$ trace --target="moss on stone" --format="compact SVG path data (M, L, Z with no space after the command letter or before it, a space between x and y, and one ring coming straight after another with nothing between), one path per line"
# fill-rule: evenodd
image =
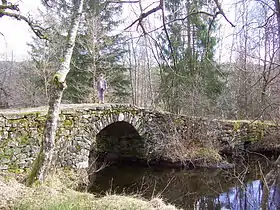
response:
M63 121L63 126L66 128L74 127L73 126L74 123L72 119L67 119Z
M261 122L255 122L249 125L248 137L247 135L247 141L249 141L251 142L263 140L263 139L265 135L266 129L270 127L270 126L272 126L265 123Z
M36 116L36 121L43 122L44 122L48 119L47 118L46 116L38 116L37 118Z
M29 122L29 120L25 117L21 117L23 118L15 119L8 119L8 123L12 124L23 125L30 123Z
M76 145L75 147L77 151L80 151L81 150L81 146L80 145Z
M222 159L221 155L218 152L218 151L211 148L199 148L197 151L197 155L207 160L207 159L211 159L217 161L221 161Z
M6 156L7 157L12 157L14 153L14 149L8 147L4 149L4 153Z
M243 135L241 138L242 141L246 141L253 142L263 140L264 137L267 129L270 127L274 127L278 125L275 124L270 122L260 121L252 121L254 122L247 120L233 120L231 121L227 121L225 122L233 123L233 133L240 132L244 131L243 132L247 133L247 135Z
M18 143L21 145L28 145L30 142L31 137L28 135L24 135L18 138Z
M183 125L184 124L184 120L179 118L175 118L177 119L174 119L174 123L177 125Z
M240 129L241 125L241 122L239 121L235 121L233 127L233 131L236 132Z
M8 170L10 172L16 174L21 174L23 170L24 169L20 169L17 164L13 163L15 164L10 164Z

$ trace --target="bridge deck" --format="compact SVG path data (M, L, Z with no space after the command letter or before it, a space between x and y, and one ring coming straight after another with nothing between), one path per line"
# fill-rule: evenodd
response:
M100 109L100 110L104 109L108 109L121 106L124 107L133 107L132 105L128 104L115 104L111 103L101 104L97 103L93 104L84 103L86 104L61 104L60 110L70 110L74 109L76 110L81 109L85 110L86 109ZM3 114L8 115L19 114L23 114L37 112L41 112L42 114L46 114L48 109L48 106L41 106L39 107L21 108L20 108L0 109L0 115Z

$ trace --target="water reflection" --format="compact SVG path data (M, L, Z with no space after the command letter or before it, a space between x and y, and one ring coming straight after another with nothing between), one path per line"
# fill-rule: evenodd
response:
M154 196L161 196L165 200L176 205L184 209L241 209L252 210L261 209L263 186L260 180L261 177L257 167L251 166L246 169L246 173L242 173L242 170L209 170L203 169L187 170L166 170L154 168L146 168L134 166L115 166L107 168L97 174L95 184L91 190L102 195L108 192L123 194L139 194L148 199ZM278 181L276 184L270 188L270 193L267 208L272 210L280 209L280 186ZM268 170L263 168L264 172Z
M252 209L252 210L256 209L260 209L262 197L262 184L260 180L256 180L254 181L249 182L243 187L237 186L229 189L228 191L220 194L216 200L216 203L220 205L222 207L226 209Z

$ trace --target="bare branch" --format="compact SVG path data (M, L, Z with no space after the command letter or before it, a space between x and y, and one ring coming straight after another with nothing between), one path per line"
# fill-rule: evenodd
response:
M35 35L41 39L45 39L48 40L48 39L42 32L44 29L40 26L38 24L34 24L31 20L24 16L19 14L7 12L6 11L2 11L1 10L0 15L5 16L11 17L14 18L18 20L22 20L26 22L30 27L35 34Z
M128 29L134 25L135 25L138 21L140 26L142 25L140 24L143 20L144 19L151 14L154 13L159 10L163 9L163 0L160 0L160 2L158 6L152 9L147 12L143 13L141 13L140 17L134 21L134 22L124 29L125 30L127 30Z
M173 64L175 68L176 71L176 65L177 63L175 53L173 49L172 43L170 39L166 25L165 18L164 10L162 7L161 11L162 9L162 14L163 26L164 32L165 32L168 43L170 49L173 62Z
M266 20L264 24L257 27L257 28L261 28L266 27L269 22L270 22L271 18L273 18L273 16L277 13L274 13L270 15Z
M43 4L44 2L46 6L51 7L50 3L49 5L49 0L42 0Z
M235 27L235 25L228 19L223 10L219 2L217 1L219 0L214 0L215 3L220 12L220 13L225 19L232 27Z
M11 4L9 5L0 5L0 10L10 9L11 10L19 11L19 9L18 5Z
M262 0L255 0L255 1L260 3L266 6L275 13L277 12L273 7L266 2Z

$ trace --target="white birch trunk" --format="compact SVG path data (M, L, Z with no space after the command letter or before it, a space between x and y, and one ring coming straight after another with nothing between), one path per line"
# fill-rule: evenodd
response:
M36 160L29 178L28 184L32 184L36 179L42 182L46 179L53 159L55 148L55 139L59 118L61 100L63 92L66 87L66 83L65 79L70 69L70 64L75 43L82 12L83 8L84 0L80 0L79 4L76 9L73 15L72 23L69 30L68 35L68 39L63 56L62 62L58 70L55 74L52 83L50 94L49 108L47 118L44 136L44 140L42 144L41 150Z

